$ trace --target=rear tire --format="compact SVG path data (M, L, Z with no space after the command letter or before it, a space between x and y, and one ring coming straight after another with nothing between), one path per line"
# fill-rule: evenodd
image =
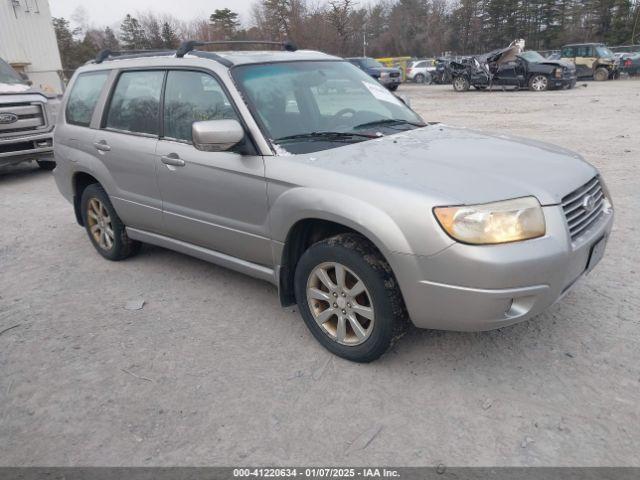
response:
M423 74L416 74L414 78L415 83L421 84L425 83L426 78L425 77Z
M311 245L301 257L297 265L294 278L296 299L302 317L314 337L327 349L336 355L355 362L370 362L378 358L406 331L408 320L399 287L389 265L375 247L362 236L355 234L341 234Z
M90 240L96 249L104 258L114 261L122 260L137 253L141 245L139 242L130 239L126 233L125 226L114 209L107 194L100 184L91 184L83 191L81 199L81 212L84 225Z
M43 160L37 160L38 167L43 170L48 171L49 171L53 170L56 166L56 165L55 161Z
M469 90L470 89L470 85L469 81L466 77L462 76L458 76L454 77L452 82L454 90L458 92L464 92Z
M609 72L606 68L600 67L601 68L597 68L594 74L594 80L599 81L605 81L609 79Z

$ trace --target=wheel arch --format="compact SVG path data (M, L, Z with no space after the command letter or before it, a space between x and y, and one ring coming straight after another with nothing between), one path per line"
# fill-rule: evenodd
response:
M337 234L349 232L359 234L370 242L389 263L392 269L391 253L396 252L413 253L413 249L400 226L386 212L366 201L333 191L330 196L326 190L299 187L286 190L274 200L270 210L270 220L273 243L273 257L276 268L281 301L284 306L294 304L292 284L297 261L302 254L311 244Z
M90 184L98 184L102 185L96 177L84 171L78 171L74 173L72 180L73 192L73 203L76 220L79 225L84 226L80 205L83 192Z

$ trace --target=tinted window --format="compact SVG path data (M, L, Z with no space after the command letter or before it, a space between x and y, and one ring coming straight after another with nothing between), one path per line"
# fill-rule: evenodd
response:
M236 114L220 84L211 76L202 72L184 71L170 71L167 78L164 108L164 136L166 137L190 142L192 138L192 123L197 121L231 119L237 119Z
M110 72L108 71L99 71L101 72L86 73L80 74L75 81L66 106L66 121L71 124L83 126L89 126L98 99L103 86Z
M569 58L574 57L574 49L571 47L566 47L562 49L562 54L561 52L562 57Z
M139 133L158 134L159 103L164 75L163 71L129 71L121 74L112 96L105 127Z

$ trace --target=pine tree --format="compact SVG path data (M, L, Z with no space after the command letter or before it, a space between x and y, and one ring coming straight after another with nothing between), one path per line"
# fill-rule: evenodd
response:
M237 13L232 11L228 8L216 9L212 15L211 13L209 20L213 30L214 38L221 40L228 40L234 37L240 24Z
M148 47L148 43L145 33L137 19L128 14L127 14L121 25L121 40L124 48L129 50L136 49L143 49Z
M104 35L103 48L108 49L112 51L116 51L119 50L120 46L119 42L115 35L113 31L109 26L104 29Z
M163 23L161 31L162 45L163 48L172 49L177 48L179 41L177 36L170 24L167 22Z

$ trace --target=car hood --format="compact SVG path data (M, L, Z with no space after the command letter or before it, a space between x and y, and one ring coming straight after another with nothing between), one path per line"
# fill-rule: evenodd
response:
M564 67L570 70L575 70L576 68L574 63L569 61L563 60L548 60L548 59L542 62L536 62L534 63L545 65L561 67Z
M426 127L349 145L336 149L297 155L297 159L323 169L327 169L376 183L430 194L451 204L475 204L533 195L544 205L558 204L564 196L585 183L597 173L596 169L587 163L577 154L559 147L536 141L503 135L493 135L467 129L451 127L441 124L433 124Z

